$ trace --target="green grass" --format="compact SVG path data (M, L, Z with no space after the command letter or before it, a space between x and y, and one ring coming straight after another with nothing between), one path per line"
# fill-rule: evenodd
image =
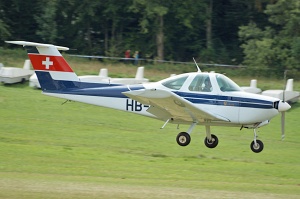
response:
M265 145L265 150L257 155L250 150L250 143L253 137L252 130L240 130L236 128L212 127L213 134L218 135L220 142L217 148L209 149L204 146L203 141L205 134L204 127L199 126L193 131L191 144L186 147L179 147L174 139L179 131L186 131L188 126L180 126L180 130L176 129L176 125L167 125L165 129L160 129L164 122L124 112L73 102L68 102L62 105L64 100L42 95L40 90L31 89L26 85L17 84L9 86L0 85L0 105L1 109L0 130L0 198L180 198L300 198L300 144L299 125L300 103L294 104L292 109L286 115L286 137L285 141L280 141L280 117L278 116L272 120L270 125L260 129L259 136Z

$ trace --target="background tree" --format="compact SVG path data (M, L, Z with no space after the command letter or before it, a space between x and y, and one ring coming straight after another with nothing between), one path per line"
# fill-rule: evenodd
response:
M0 37L9 40L24 40L51 43L70 47L72 49L77 49L76 54L119 56L124 56L124 50L141 51L143 57L181 61L190 61L194 56L199 62L237 64L243 63L250 66L259 65L268 68L281 68L285 66L295 68L299 66L300 41L299 36L299 1L287 0L221 0L217 1L209 0L201 0L197 1L191 0L182 1L176 0L154 1L138 0L96 0L55 0L51 1L39 0L14 0L8 1L0 0ZM2 46L7 44L1 42Z
M10 36L10 33L8 25L7 25L3 19L6 17L5 14L4 10L4 6L2 2L0 0L0 38L1 40L5 40L6 38Z
M39 37L35 34L38 26L35 19L35 15L40 15L40 10L38 0L22 1L24 0L13 0L9 1L1 0L2 10L0 11L5 12L0 15L4 16L2 24L4 24L6 35L7 35L9 29L11 35L8 39L12 37L15 40L41 41Z
M142 16L139 20L139 24L141 28L141 30L144 34L153 33L155 34L157 51L157 59L162 60L164 59L164 25L164 17L168 12L169 11L168 6L171 2L170 0L163 1L157 0L150 1L144 0L133 0L133 4L132 4L131 8L134 13L138 13Z
M205 2L201 1L185 0L187 1L173 1L169 7L169 13L165 17L165 30L166 34L165 39L165 45L166 57L168 60L185 61L191 61L192 57L198 58L200 53L205 47L205 35L206 31L205 26L206 12L205 14L206 6Z
M57 6L57 1L55 0L47 1L49 0L42 0L44 1L39 1L40 6L39 6L42 10L41 14L39 15L35 15L35 19L37 23L38 27L36 31L36 34L41 38L43 42L54 43L56 43L55 42L57 38L57 26L55 16L56 18Z
M278 0L274 5L269 4L265 12L269 17L270 25L262 28L258 27L255 22L251 22L248 26L242 26L239 32L240 38L245 43L241 45L245 55L244 63L249 66L255 66L264 67L270 69L275 69L280 75L286 69L299 68L299 55L298 57L300 42L300 30L299 26L300 16L300 2L291 0Z

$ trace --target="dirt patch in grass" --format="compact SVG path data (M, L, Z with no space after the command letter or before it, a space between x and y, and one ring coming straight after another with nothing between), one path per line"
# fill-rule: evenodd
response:
M142 186L105 184L97 183L69 182L57 181L29 180L21 179L17 180L5 179L0 179L0 198L41 198L90 198L112 198L116 199L131 198L143 199L157 198L161 199L170 198L187 198L191 199L196 198L211 199L230 198L241 198L245 199L260 198L268 199L289 198L299 198L299 196L293 195L287 195L263 193L241 192L226 191L202 189L192 189L184 188L164 187Z

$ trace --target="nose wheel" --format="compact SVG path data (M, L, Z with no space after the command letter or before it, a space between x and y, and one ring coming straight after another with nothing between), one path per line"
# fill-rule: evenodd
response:
M255 141L257 142L253 141L251 142L250 147L253 152L258 153L262 151L264 147L264 145L262 141L258 140Z
M255 139L257 138L257 135L256 128L254 128L254 139L251 143L250 146L251 150L255 153L258 153L262 151L264 147L264 145L262 141L260 140Z

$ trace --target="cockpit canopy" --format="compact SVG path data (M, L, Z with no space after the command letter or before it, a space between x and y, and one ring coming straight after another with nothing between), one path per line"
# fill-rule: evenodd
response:
M180 75L173 77L172 77L162 81L162 85L168 88L175 90L179 90L184 87L185 89L186 87L189 91L200 92L210 92L219 91L226 92L241 91L240 87L237 84L227 77L221 74L213 73L189 73L187 74Z

